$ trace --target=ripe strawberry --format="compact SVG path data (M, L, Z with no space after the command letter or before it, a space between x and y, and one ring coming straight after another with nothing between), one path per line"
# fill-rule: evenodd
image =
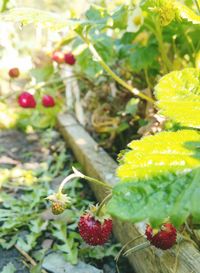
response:
M110 219L105 219L101 221L97 219L89 212L81 216L78 224L79 232L81 236L86 243L90 245L96 246L97 245L102 245L107 242L111 233L112 229L112 220Z
M53 97L49 95L44 95L42 98L42 103L44 107L54 107L55 105L55 101Z
M53 52L52 56L52 60L58 63L59 64L61 64L65 62L65 57L63 56L65 56L63 52L59 51L54 51L56 52Z
M156 247L161 249L164 250L170 249L176 242L177 232L175 227L170 223L167 223L163 224L160 230L155 234L154 235L153 230L151 226L149 225L147 225L145 233L146 236L148 241L150 241L150 243Z
M11 78L15 78L19 77L20 73L19 69L17 68L11 68L8 73Z
M66 63L70 65L74 65L76 61L76 60L73 54L69 52L70 53L66 53L64 56L65 62Z
M66 205L65 205L60 202L53 202L51 208L52 212L54 215L58 215L64 212L64 211L66 207Z
M26 108L35 108L36 106L36 102L34 96L28 92L22 92L19 96L18 98L18 102L21 107Z

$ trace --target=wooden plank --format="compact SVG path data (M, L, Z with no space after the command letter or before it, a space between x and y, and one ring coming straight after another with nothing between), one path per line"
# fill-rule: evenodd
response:
M115 175L115 171L117 166L116 162L101 148L98 148L97 144L93 139L77 121L71 114L63 114L58 117L58 127L70 148L73 150L74 154L83 167L86 174L90 176L106 182L111 185L115 185L118 180ZM200 254L193 244L188 242L183 242L171 250L165 251L158 250L153 247L143 250L131 255L128 257L131 264L137 273L200 273ZM127 242L141 234L144 234L144 224L133 225L129 223L125 223L118 220L114 219L114 235L123 245ZM104 188L92 184L91 186L98 200L101 201L107 193ZM146 239L140 239L135 242L135 245L144 241ZM175 269L175 263L177 268Z

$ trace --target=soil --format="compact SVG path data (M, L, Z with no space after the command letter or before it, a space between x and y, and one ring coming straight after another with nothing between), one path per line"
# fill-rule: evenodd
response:
M3 267L7 265L10 262L12 262L15 267L17 268L17 272L15 273L29 273L28 269L26 267L23 262L22 257L17 250L13 248L9 250L7 250L0 248L0 271L2 271Z
M0 173L2 168L6 168L10 169L16 166L25 166L26 168L27 163L29 168L35 168L39 162L47 161L51 157L51 153L48 148L45 148L45 145L42 145L42 141L48 142L48 132L47 135L47 139L43 137L43 140L41 141L40 133L36 133L26 134L22 132L15 130L9 130L0 132ZM17 270L16 273L28 273L29 271L24 263L23 258L20 254L14 247L8 250L2 249L0 246L0 272L2 272L3 267L11 261ZM100 261L92 260L88 262L97 267L103 269L103 273L116 273L115 264L113 257L106 257ZM60 136L56 131L53 131L53 136L51 139L51 145L47 145L54 149L56 145L65 145ZM120 272L127 273L134 273L130 268L127 259L121 259L120 266ZM94 197L91 191L89 190L86 184L85 189L85 196L90 199ZM56 180L60 181L60 177L63 174L59 174L55 180L53 185L55 188ZM114 244L116 240L113 238ZM71 154L69 150L70 158Z

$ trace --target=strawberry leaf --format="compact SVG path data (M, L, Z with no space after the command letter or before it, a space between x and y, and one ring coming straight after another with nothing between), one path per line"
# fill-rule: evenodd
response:
M154 136L150 136L144 137L142 140L132 141L128 146L132 149L124 155L121 166L118 167L117 173L120 178L123 182L131 182L137 180L149 179L156 176L163 175L171 173L178 173L188 172L195 168L200 167L200 133L196 131L192 130L182 130L175 132L162 132Z
M118 184L114 189L112 199L109 201L108 206L109 213L113 216L125 221L138 222L144 220L148 220L155 226L159 225L170 216L170 220L174 225L179 226L186 220L189 215L192 215L195 220L199 222L200 218L199 196L200 188L199 178L200 176L200 169L198 169L186 174L178 175L170 175L153 178L148 180L148 184L146 181L125 183ZM119 208L119 203L120 205L120 211Z
M200 133L194 130L181 130L176 132L162 132L154 136L145 137L141 140L137 141L133 141L128 145L131 149L122 157L122 163L118 168L117 173L121 180L119 184L114 187L112 199L108 204L108 210L110 214L125 221L137 222L148 219L154 225L160 225L166 218L170 217L171 221L177 226L181 225L190 214L200 222L200 208L198 203L200 188L199 180L200 170Z
M160 80L158 84L155 88L155 94L158 100L157 106L161 109L162 114L185 126L200 128L200 75L200 71L194 68L187 68L180 71L174 71L166 75Z
M182 18L187 20L188 21L193 23L194 24L200 24L200 16L195 13L195 12L185 5L177 1L175 2L175 6L177 10L177 15L178 15Z
M62 15L50 12L32 8L16 8L8 11L0 15L0 20L4 21L19 22L23 24L23 25L32 24L39 24L43 25L43 26L51 29L57 31L68 26L73 27L74 27L80 24L80 22L79 21L67 18L65 15Z
M151 45L147 47L139 47L134 50L133 53L129 54L129 59L130 65L133 71L139 72L140 71L143 69L146 69L151 66L152 67L154 62L156 61L156 58L158 54L158 50L157 49L154 45Z

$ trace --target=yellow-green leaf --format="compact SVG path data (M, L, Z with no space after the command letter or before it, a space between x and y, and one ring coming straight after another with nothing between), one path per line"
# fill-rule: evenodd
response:
M7 21L15 22L19 22L23 24L23 25L30 24L39 24L43 25L43 26L51 29L57 31L63 28L71 26L75 27L76 25L80 23L79 21L75 20L71 20L66 17L66 15L62 14L58 14L50 12L37 9L29 8L14 8L16 9L12 9L7 12L1 14L0 16L0 20Z
M155 94L158 101L157 105L161 110L161 114L162 114L185 126L197 128L200 128L200 71L194 68L187 68L180 71L174 71L164 76L159 82L155 88Z
M165 175L171 173L177 174L182 173L188 172L195 168L200 167L200 134L198 131L190 130L181 130L177 132L162 132L154 136L149 136L145 137L141 140L133 141L128 146L132 149L124 155L122 165L118 167L117 173L120 178L123 182L127 182L148 179L156 176Z
M187 20L193 23L194 24L200 24L200 16L198 15L185 5L177 1L175 2L175 6L177 10L178 15L182 18Z

